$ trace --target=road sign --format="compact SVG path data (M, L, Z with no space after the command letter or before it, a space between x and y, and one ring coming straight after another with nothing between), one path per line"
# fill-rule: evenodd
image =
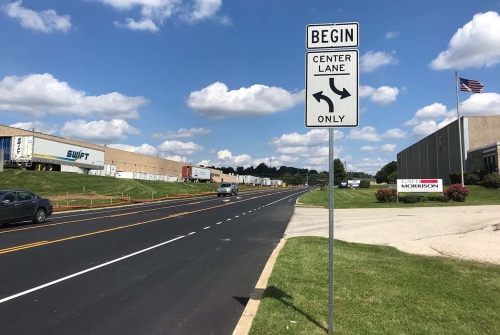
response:
M355 48L359 46L359 24L355 22L351 23L313 24L307 25L306 34L306 45L308 49L331 48Z
M306 100L305 127L357 127L359 120L359 99L358 95L359 79L359 63L358 50L344 50L340 51L306 52Z

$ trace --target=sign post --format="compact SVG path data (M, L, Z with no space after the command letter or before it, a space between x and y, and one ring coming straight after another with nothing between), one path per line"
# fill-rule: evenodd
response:
M329 333L333 333L334 309L334 131L333 127L359 127L359 98L358 94L359 80L359 63L358 50L353 49L359 47L359 23L337 23L335 24L315 24L306 26L306 49L319 49L352 48L348 50L336 50L310 51L306 52L306 92L305 115L305 126L314 128L325 127L329 129L329 263Z

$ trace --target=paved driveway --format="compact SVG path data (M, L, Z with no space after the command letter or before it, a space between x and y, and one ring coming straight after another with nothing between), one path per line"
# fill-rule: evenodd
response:
M341 209L335 210L334 231L335 239L352 242L393 246L405 252L433 256L441 255L471 260L500 264L500 205L473 206L389 209ZM297 207L285 233L285 237L300 236L319 236L328 237L328 209L306 208Z

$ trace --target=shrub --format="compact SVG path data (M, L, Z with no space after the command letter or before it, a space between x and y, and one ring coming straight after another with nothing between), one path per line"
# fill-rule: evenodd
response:
M485 186L491 188L500 188L500 175L494 174L488 174L484 176L484 178Z
M467 187L460 185L462 184L457 183L452 185L445 190L444 193L448 198L458 202L464 202L467 195L468 196L469 195L469 191Z
M429 197L429 201L448 202L449 200L447 196L442 196L442 195L440 196L431 196Z
M395 202L397 199L397 194L395 189L384 188L380 188L375 194L376 199L380 202Z
M370 188L370 181L368 180L361 180L360 183L359 187L362 188Z
M405 196L398 198L404 203L415 203L419 201L419 198L416 196L410 195L409 196Z
M478 183L481 179L480 175L473 172L464 172L464 184L467 185L477 185ZM451 184L456 184L460 183L461 185L461 174L460 172L450 173L450 178Z
M477 185L480 180L480 176L475 173L471 172L466 172L468 173L464 173L464 184L467 185Z

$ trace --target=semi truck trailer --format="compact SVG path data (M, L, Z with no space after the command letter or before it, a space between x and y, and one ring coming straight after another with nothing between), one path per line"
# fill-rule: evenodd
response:
M104 169L104 151L47 139L35 136L14 136L12 137L0 137L0 149L4 149L4 164L23 167L29 169L34 169L60 171L63 165L63 172L67 166L78 167L84 170L100 170Z
M199 182L210 182L212 179L211 171L210 169L202 168L191 166L183 166L182 169L182 178L184 181Z

